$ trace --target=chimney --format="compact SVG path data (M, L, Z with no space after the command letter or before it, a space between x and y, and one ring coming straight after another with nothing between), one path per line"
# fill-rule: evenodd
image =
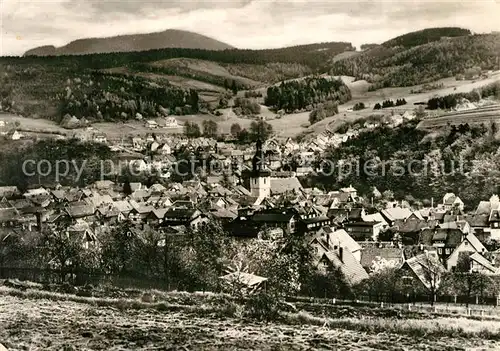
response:
M343 257L343 248L341 247L339 247L339 258L342 263L344 262Z
M36 215L37 227L39 232L43 231L42 230L42 226L41 215L38 211L35 215Z

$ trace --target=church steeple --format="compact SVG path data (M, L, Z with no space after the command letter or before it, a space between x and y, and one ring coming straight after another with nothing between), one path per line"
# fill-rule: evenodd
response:
M252 170L250 180L250 189L252 196L255 196L259 198L264 198L270 195L271 182L270 180L271 172L265 166L265 158L264 153L262 147L262 141L258 140L256 143L256 152L252 160Z
M265 157L262 146L262 142L259 138L256 143L256 152L252 160L252 170L253 176L257 176L260 175L270 173L269 170L266 169L265 164Z

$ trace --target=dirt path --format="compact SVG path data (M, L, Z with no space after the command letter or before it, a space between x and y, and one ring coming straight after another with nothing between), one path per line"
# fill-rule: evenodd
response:
M71 302L23 299L3 295L0 299L0 341L10 350L187 350L356 350L460 350L478 348L489 350L499 349L500 344L487 341L458 338L441 338L415 337L385 333L373 334L340 329L321 328L308 325L294 326L279 324L265 324L191 315L184 313L170 313L146 310L139 310L123 312L113 308L98 308L90 305Z

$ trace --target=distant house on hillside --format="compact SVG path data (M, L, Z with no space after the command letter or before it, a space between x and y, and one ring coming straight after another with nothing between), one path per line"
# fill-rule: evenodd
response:
M105 134L98 134L94 136L94 142L99 143L105 143L103 144L107 143L107 138Z
M12 140L19 140L25 136L16 130L14 130L7 133L7 137Z
M163 124L163 128L179 128L180 126L178 122L175 118L176 117L166 117L164 120Z
M145 123L146 127L151 129L155 129L159 127L157 122L153 120L147 120Z

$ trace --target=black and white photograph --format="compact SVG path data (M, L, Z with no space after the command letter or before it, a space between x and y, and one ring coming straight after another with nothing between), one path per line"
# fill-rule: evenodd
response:
M217 350L500 351L500 0L0 0L0 351L178 351Z

